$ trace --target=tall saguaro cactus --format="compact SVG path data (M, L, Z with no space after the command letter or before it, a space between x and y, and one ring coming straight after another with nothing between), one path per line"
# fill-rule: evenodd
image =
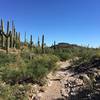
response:
M15 39L16 37L16 42L18 38L18 33L16 31Z
M24 41L26 44L26 31L25 33Z
M13 42L12 44L13 40L12 31L10 34L10 48L14 47L13 46Z
M20 41L21 43L20 38L20 31L18 35L18 39L19 49L20 49L21 44Z
M9 24L10 24L8 20L7 23L7 30L8 31L4 32L4 23L2 19L1 18L0 32L0 47L5 48L7 53L8 53L9 47L12 48L16 48L20 49L20 33L17 33L14 25L14 21L12 21L12 28L11 32L10 29ZM26 34L25 36L25 43L26 41Z
M19 49L20 49L20 32L15 35L17 35L16 42L16 48Z
M38 35L38 47L40 47L40 40Z
M13 48L15 48L16 44L16 30L14 26L14 28L13 39Z
M8 54L8 47L9 49L8 44L9 32L9 20L7 23L7 32L5 36L6 36L6 51Z
M4 22L1 18L1 29L3 33L4 31Z
M44 53L44 33L42 36L42 53Z
M15 30L14 21L12 21L12 31L10 35L10 47L13 48L14 46L14 32Z
M1 46L3 49L4 45L4 34L3 36L4 28L4 22L1 18Z
M53 46L55 51L56 47L56 42L54 40L54 45Z
M25 31L24 42L24 46L27 47L28 46L26 38L26 33Z
M12 34L14 34L14 28L15 30L14 22L13 20L12 23Z
M5 44L6 48L6 53L8 53L8 47L9 49L8 44L8 38L10 37L9 26L9 20L7 23L7 31L6 35L3 31L3 35L5 36L6 40L6 46Z
M32 38L32 34L30 37L30 50L32 50L33 43Z

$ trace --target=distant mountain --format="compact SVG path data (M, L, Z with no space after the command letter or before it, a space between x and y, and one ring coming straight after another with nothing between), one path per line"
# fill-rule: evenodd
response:
M75 44L73 44L61 42L61 43L56 44L55 47L58 48L69 48L78 47L82 47ZM51 46L52 49L54 46Z

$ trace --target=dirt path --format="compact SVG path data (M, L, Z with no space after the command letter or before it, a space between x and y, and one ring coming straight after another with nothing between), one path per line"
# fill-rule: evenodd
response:
M92 87L90 78L86 75L88 74L80 73L82 74L77 73L79 74L73 73L75 72L69 69L71 68L67 68L70 66L70 61L65 61L67 62L61 62L57 63L60 65L59 71L58 69L54 74L50 73L47 77L47 81L48 80L46 85L42 87L39 87L39 89L35 89L37 90L38 90L38 91L34 97L32 92L32 95L33 99L28 99L30 100L79 100L84 99L84 100L88 98L90 98L89 100L91 100L91 97L93 95L93 99L95 95L96 96L98 97L96 98L98 98L99 94L99 91L98 93L96 89L96 93L94 96L93 94L91 90L91 92L88 91L90 91ZM82 75L83 77L85 79L82 79ZM42 91L39 90L41 90L40 88L42 88ZM99 100L99 99L96 99L94 100ZM92 93L92 95L90 95L91 93ZM34 88L33 89L34 91ZM35 99L34 98L35 96Z
M46 91L45 92L41 94L41 99L39 100L55 100L63 98L61 94L62 87L61 80L62 79L65 77L66 72L64 71L58 70L60 71L58 71L53 75L48 76L50 80L49 85L46 89ZM68 67L70 65L69 62L69 61L65 62L61 62L58 64L62 65L60 67L60 69Z
M71 92L72 94L70 95L75 95L76 92L78 88L80 88L80 85L84 84L83 83L83 81L79 79L75 76L73 76L73 73L68 70L67 69L69 65L70 67L70 62L68 61L64 62L60 62L58 63L60 66L59 70L58 70L53 74L50 73L47 77L48 77L48 84L47 86L43 86L45 87L44 91L40 92L37 93L37 98L35 99L30 99L33 100L68 100L67 97L68 99ZM73 90L69 87L73 87L71 86L75 86L75 88L73 88ZM78 85L79 87L77 87Z
M60 82L58 81L52 81L51 86L47 87L46 91L44 91L46 92L42 94L41 100L51 100L55 99L60 98L62 97L60 92L61 86Z

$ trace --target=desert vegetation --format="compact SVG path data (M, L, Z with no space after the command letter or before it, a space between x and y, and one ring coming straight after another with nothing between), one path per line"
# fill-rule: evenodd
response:
M100 85L100 65L99 61L100 63L99 59L100 61L99 49L92 49L86 48L88 49L84 49L82 53L79 57L79 59L73 61L71 67L70 65L68 69L72 72L74 72L73 76L74 75L77 76L78 74L78 78L82 80L84 84L81 88L80 86L80 90L79 88L78 91L74 91L77 93L75 94L70 96L71 100L75 100L79 99L84 100L84 99L89 100L99 100L100 98L100 89L99 91Z
M43 86L48 82L47 77L48 73L54 72L58 70L60 66L56 63L61 62L66 62L66 60L70 60L70 66L68 66L64 71L69 70L76 75L77 75L80 80L83 80L84 85L86 85L84 81L84 73L89 78L90 82L90 83L87 84L91 86L91 89L84 86L84 88L82 87L77 91L75 95L71 95L71 92L69 95L68 99L75 100L99 100L100 98L100 49L98 48L93 48L85 47L63 43L58 44L54 43L53 45L49 47L45 45L45 38L43 33L42 38L42 42L40 45L40 40L38 36L38 38L37 45L35 45L33 40L32 39L32 34L30 37L30 42L27 42L26 32L24 42L21 41L20 36L20 32L16 32L14 22L12 22L12 30L10 30L9 25L9 20L7 23L7 32L5 32L4 28L4 24L3 20L1 20L0 31L0 100L29 100L29 92L31 89L33 85L38 84L39 86ZM67 96L64 96L64 99L66 100Z

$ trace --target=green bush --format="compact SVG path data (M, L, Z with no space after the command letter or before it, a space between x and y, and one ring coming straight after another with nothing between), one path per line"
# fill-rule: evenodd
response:
M0 65L3 65L17 61L16 60L16 55L12 54L8 54L1 52L0 53Z
M53 54L54 53L54 49L49 47L45 47L45 53L48 54Z
M28 63L24 62L24 60L20 58L18 59L20 60L16 60L16 63L13 63L18 66L14 67L16 66L12 67L9 65L7 66L9 67L2 68L1 71L2 72L1 76L2 80L6 82L7 83L9 83L13 85L16 83L23 83L27 81L28 82L40 82L49 72L54 70L56 67L56 63L58 60L58 58L56 56L52 55L36 55L38 56L34 57L34 59L29 60Z
M61 61L65 61L72 58L73 54L72 56L73 51L72 53L71 49L65 49L67 48L63 49L59 49L55 50L54 54L55 56L56 54L57 58L58 56Z
M42 48L41 47L37 47L33 49L33 52L36 54L42 54Z
M81 50L81 51L79 55L79 59L73 62L73 65L78 65L84 63L88 63L91 59L92 57L96 55L96 51L92 49L86 48L82 49Z
M66 61L66 60L71 58L71 55L68 53L59 53L60 60L62 61Z
M56 63L58 60L58 58L56 56L52 55L44 55L40 56L41 55L37 56L32 60L32 63L31 61L27 68L27 74L25 75L32 77L33 81L41 81L41 79L43 79L48 73L56 68Z
M20 76L20 71L18 71L14 69L10 69L6 68L7 69L3 72L2 76L2 80L6 82L7 83L9 83L13 85L15 84Z

